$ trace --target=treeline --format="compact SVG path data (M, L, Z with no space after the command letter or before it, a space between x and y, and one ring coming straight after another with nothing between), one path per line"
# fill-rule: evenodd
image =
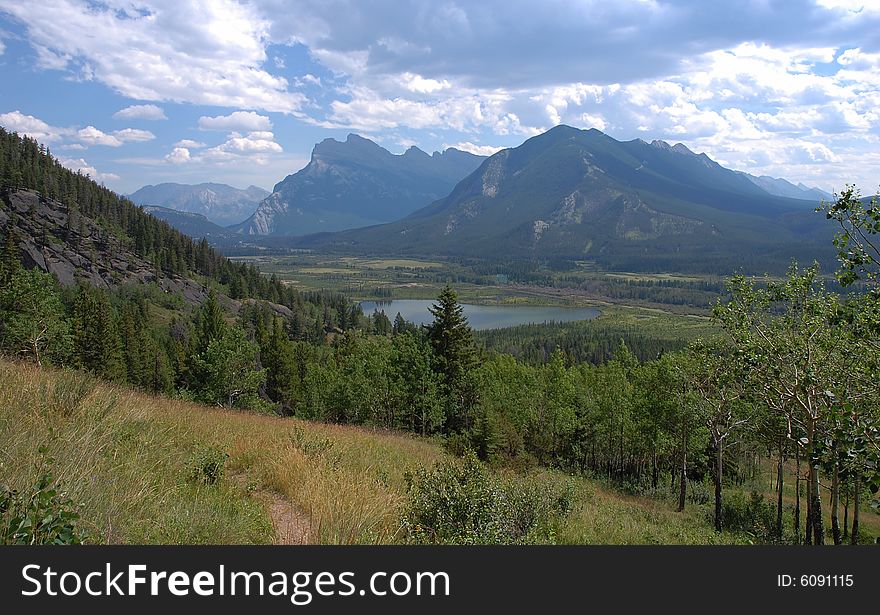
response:
M322 292L291 295L288 308L259 302L243 302L238 310L242 316L236 323L213 290L202 306L197 309L154 285L123 286L108 291L85 284L62 288L51 274L22 268L16 239L9 231L0 252L0 349L5 355L30 359L40 365L47 363L84 369L110 381L161 394L183 396L211 403L259 408L271 408L263 386L253 328L246 333L243 323L252 322L251 313L281 314L287 338L320 346L329 334L355 328L372 329L372 321L363 315L358 305L337 294Z
M698 336L698 331L683 331L663 322L653 322L639 325L616 322L610 319L599 319L569 323L528 324L505 328L478 331L474 334L478 344L490 351L511 355L526 363L534 365L548 362L556 351L561 351L567 359L576 363L585 362L595 364L605 363L614 357L622 342L639 361L653 360L665 353L683 349L690 340ZM702 332L709 332L708 325Z

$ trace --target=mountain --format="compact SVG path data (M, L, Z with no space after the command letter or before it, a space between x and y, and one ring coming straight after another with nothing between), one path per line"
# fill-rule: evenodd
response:
M396 156L374 142L351 133L344 142L326 139L314 147L309 164L296 173L288 176L274 187L273 193L261 202L252 216L233 229L247 235L296 235L345 229L397 220L449 193L458 181L475 170L485 158L452 148L430 155L413 146Z
M154 217L166 222L179 231L193 238L203 238L214 239L228 237L234 235L225 228L214 223L201 214L191 213L158 206L143 206L142 209Z
M156 185L147 185L128 196L131 200L140 205L158 206L183 212L200 214L219 226L227 226L240 223L251 215L261 201L269 195L267 191L254 185L242 190L225 184L205 183L194 185L171 183L163 183Z
M31 190L3 188L0 192L0 228L12 229L25 267L36 268L54 275L62 286L72 286L80 282L105 289L121 285L155 283L166 292L173 293L193 303L200 303L207 294L203 286L176 272L163 271L115 233L79 211Z
M26 268L36 268L52 274L62 286L73 286L81 283L102 289L113 289L130 285L156 286L170 297L179 297L187 304L200 304L208 294L209 287L217 289L222 304L234 313L247 302L258 301L276 313L289 316L304 305L314 313L326 312L323 303L331 299L341 302L336 296L304 298L295 290L263 275L253 266L231 261L210 247L206 240L196 241L153 216L129 200L98 184L85 175L70 171L35 140L0 128L0 235L5 240L1 252L15 254ZM300 318L315 319L311 313Z
M803 261L833 256L828 242L831 229L813 211L817 202L773 196L740 173L726 169L703 154L695 154L683 145L635 140L622 143L598 131L559 126L514 148L500 151L483 162L477 170L457 184L450 194L400 221L372 227L310 237L294 242L297 246L350 251L440 255L500 260L521 259L590 261L603 268L636 271L730 271L736 268L765 271L785 267L792 255Z
M747 173L743 173L748 179L770 194L777 196L799 199L805 199L817 201L829 201L833 199L832 195L820 189L807 186L802 183L794 184L782 178L776 178L769 176L755 176Z

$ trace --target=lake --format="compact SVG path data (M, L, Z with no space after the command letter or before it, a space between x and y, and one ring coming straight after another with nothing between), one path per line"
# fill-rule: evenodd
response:
M478 330L509 327L524 324L553 322L567 322L585 320L596 318L600 314L599 310L592 308L575 308L552 306L481 305L461 304L472 329ZM436 302L433 300L394 300L390 301L362 301L360 305L364 313L370 315L377 309L384 312L392 322L398 312L407 320L418 325L433 323L433 318L428 309Z

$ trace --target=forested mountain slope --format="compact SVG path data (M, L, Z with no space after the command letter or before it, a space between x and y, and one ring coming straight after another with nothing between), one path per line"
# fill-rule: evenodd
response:
M395 223L303 239L297 246L497 259L564 259L593 261L601 267L635 271L700 271L728 273L735 269L784 269L793 256L809 262L815 257L833 259L829 229L814 212L817 202L772 196L742 174L724 168L703 154L695 154L684 146L637 140L622 143L596 130L581 130L559 125L515 148L503 150L483 162L477 170L457 184L449 195Z

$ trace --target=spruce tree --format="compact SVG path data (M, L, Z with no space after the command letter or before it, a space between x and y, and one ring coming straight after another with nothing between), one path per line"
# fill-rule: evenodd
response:
M428 328L428 336L436 358L436 369L440 375L447 398L447 427L452 430L459 430L470 426L470 412L475 404L475 392L471 382L470 373L475 364L476 349L470 327L453 289L448 284L439 296L437 302L429 310L434 317L434 321Z
M224 332L226 328L226 324L223 316L223 312L220 306L215 292L211 290L206 300L199 311L197 327L197 352L201 353L205 351L211 341L220 337Z

